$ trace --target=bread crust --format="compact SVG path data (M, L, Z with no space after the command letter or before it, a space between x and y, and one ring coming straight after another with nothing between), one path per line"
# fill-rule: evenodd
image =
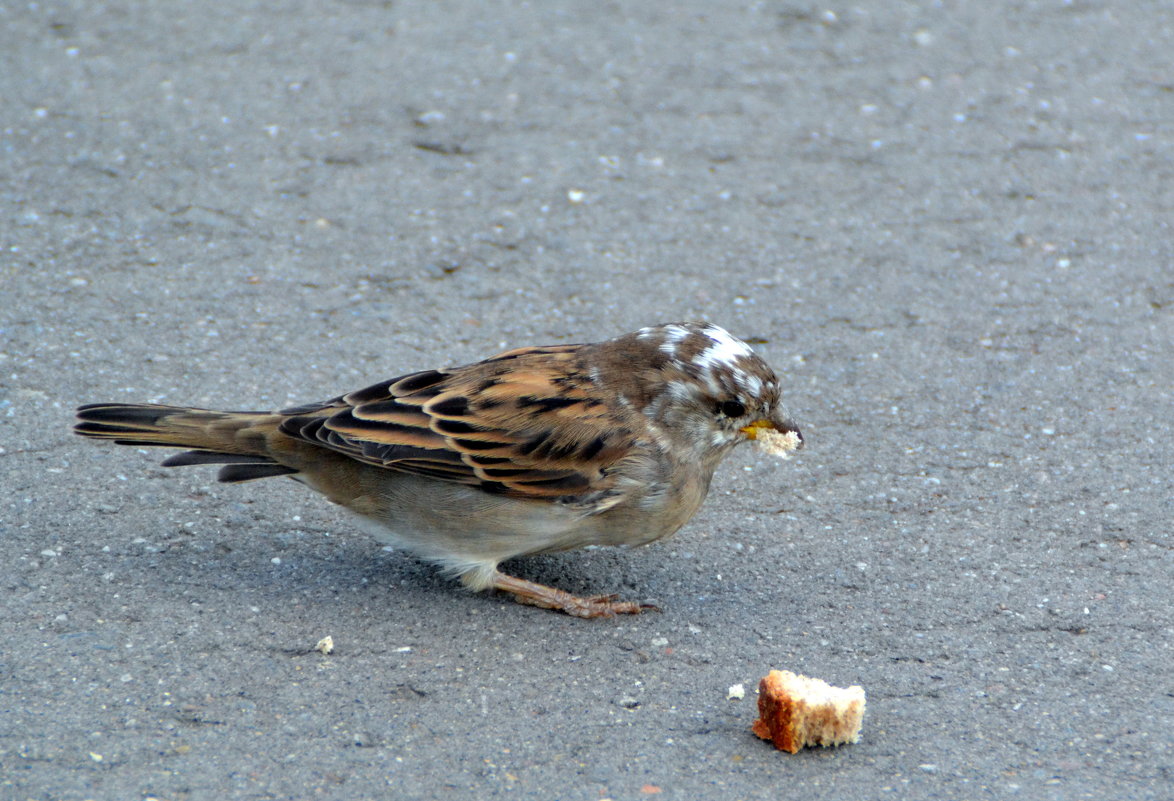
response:
M855 685L847 688L835 688L821 680L799 675L789 671L773 670L760 681L758 702L759 718L752 725L752 732L763 739L771 741L775 747L793 754L808 746L831 746L857 742L860 736L866 700L863 688Z

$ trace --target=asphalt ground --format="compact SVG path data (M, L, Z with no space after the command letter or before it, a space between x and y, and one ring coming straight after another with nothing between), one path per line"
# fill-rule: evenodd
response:
M846 799L1167 799L1174 796L1174 539L1171 535L1174 395L1174 9L1162 2L751 4L306 2L3 3L0 24L0 799ZM569 590L656 601L663 613L586 622L463 590L408 556L383 549L339 510L289 480L218 486L212 468L161 469L162 454L86 443L69 432L74 406L93 401L147 401L262 410L325 398L415 369L472 361L511 346L597 340L660 321L707 318L748 339L779 371L808 448L785 463L744 447L721 468L706 506L675 538L640 550L584 552L519 561L513 571ZM782 754L750 734L756 681L776 667L867 689L864 737L851 747ZM311 650L329 634L334 653Z

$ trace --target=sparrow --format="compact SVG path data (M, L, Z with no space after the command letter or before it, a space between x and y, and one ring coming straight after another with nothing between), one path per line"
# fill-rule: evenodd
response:
M218 411L159 405L103 403L78 407L75 433L126 445L187 449L164 460L163 466L219 464L218 481L236 483L287 475L374 524L376 538L435 564L474 591L494 589L513 594L517 601L586 618L637 613L654 606L618 600L612 595L582 597L500 572L497 565L515 557L595 546L637 546L665 538L682 527L702 505L717 465L740 443L761 438L801 447L802 435L781 404L780 382L773 371L748 345L719 326L704 321L655 325L599 343L517 348L473 364L404 374L325 401L269 412Z

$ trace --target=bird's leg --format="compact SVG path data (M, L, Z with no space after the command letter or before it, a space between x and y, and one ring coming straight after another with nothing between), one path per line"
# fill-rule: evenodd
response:
M495 570L490 587L513 594L516 600L520 603L561 611L573 616L585 618L608 617L620 614L637 614L649 610L660 611L655 605L615 600L615 595L580 597L558 589L508 575Z

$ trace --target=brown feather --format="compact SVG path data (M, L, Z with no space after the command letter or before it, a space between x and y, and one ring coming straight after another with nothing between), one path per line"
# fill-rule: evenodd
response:
M620 405L608 406L598 399L580 345L515 349L480 363L452 369L420 372L387 380L316 406L300 406L280 424L281 433L335 450L357 460L398 471L482 487L489 491L521 498L545 499L604 492L616 484L609 472L635 441L626 419L634 412Z

